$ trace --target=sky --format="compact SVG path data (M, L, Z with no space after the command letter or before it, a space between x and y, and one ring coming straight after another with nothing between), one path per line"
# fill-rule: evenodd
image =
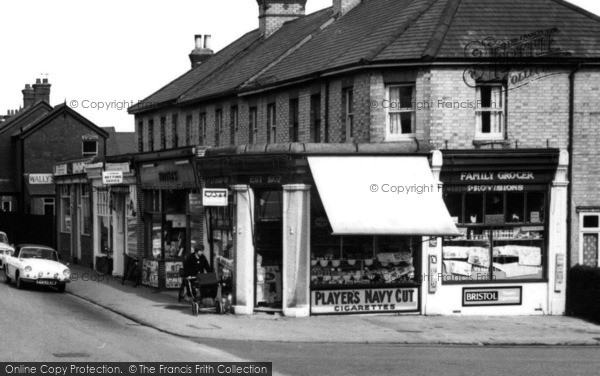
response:
M194 34L208 34L212 36L211 48L216 52L249 31L258 27L258 6L256 0L174 0L170 1L144 0L2 0L0 4L0 101L0 114L6 114L8 109L18 109L22 104L22 90L26 83L34 84L37 78L47 78L52 83L50 104L77 103L78 112L99 126L114 126L119 131L134 131L134 117L127 114L126 106L145 98L166 84L190 69L189 54L194 47ZM600 16L600 0L571 0L570 2ZM331 5L332 0L307 0L307 14Z

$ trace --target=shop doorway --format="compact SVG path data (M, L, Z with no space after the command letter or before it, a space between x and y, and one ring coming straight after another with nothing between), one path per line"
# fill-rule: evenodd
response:
M254 230L255 266L255 310L274 311L282 309L282 288L283 252L283 191L279 189L255 189L255 226Z

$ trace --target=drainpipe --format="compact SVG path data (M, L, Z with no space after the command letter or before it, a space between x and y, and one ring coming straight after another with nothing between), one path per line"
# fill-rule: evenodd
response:
M573 166L574 162L573 155L573 145L574 123L574 82L575 74L581 69L581 65L579 62L576 67L571 72L569 75L569 107L568 142L567 149L569 157L569 161L567 173L567 179L569 183L567 186L567 233L566 268L568 271L571 265L572 241L572 216L573 200L572 196L573 188L572 190L573 182Z
M325 87L325 122L324 126L325 130L325 138L324 136L325 143L329 143L329 82L326 82Z

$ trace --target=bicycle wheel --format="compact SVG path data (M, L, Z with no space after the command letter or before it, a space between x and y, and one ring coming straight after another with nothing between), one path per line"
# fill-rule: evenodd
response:
M98 275L103 276L108 274L110 270L109 261L107 257L103 257L98 260L98 262L96 266L96 270Z

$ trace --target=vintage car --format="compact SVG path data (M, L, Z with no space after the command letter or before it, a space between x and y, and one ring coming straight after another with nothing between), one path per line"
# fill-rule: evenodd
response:
M18 245L12 256L6 256L4 266L5 281L8 285L13 279L16 282L17 288L21 289L27 284L33 284L45 286L53 286L57 288L59 292L65 292L66 283L70 282L70 269L59 261L58 253L53 249L47 246L26 244L24 245Z
M2 232L0 232L0 267L2 267L4 263L4 259L6 254L12 254L14 251L14 247L10 245L6 233Z

